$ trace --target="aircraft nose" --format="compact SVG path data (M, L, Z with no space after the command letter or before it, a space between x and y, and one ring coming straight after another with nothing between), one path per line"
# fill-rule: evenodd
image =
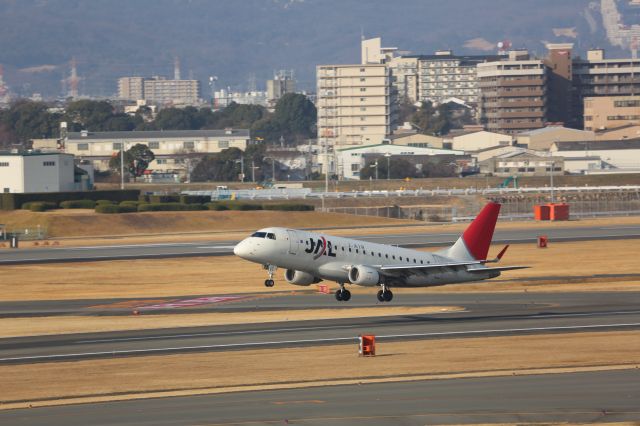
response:
M236 256L242 257L246 257L249 253L249 251L248 246L246 240L244 240L240 242L234 247L233 251Z

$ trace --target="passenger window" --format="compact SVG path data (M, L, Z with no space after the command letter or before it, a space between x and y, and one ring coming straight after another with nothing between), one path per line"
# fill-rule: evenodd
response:
M420 263L423 264L423 260L421 260Z
M403 258L400 256L399 259L401 262Z
M386 253L385 256L388 260L389 256L388 253L387 255Z
M392 257L395 261L396 258L394 254Z
M416 259L414 259L413 262L416 263L417 263Z
M349 252L352 252L352 250L353 249L349 248Z
M381 253L378 253L379 257L382 257Z
M359 252L359 250L357 248L356 251L357 255Z

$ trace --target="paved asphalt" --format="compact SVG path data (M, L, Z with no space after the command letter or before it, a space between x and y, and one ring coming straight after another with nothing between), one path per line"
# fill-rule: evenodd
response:
M400 288L392 304L400 306L462 306L465 312L331 320L198 327L14 338L0 340L0 364L58 361L105 357L235 350L253 348L271 348L329 344L351 343L355 345L360 334L375 334L379 341L456 338L467 337L596 331L640 330L640 292L610 293L550 293L546 294L526 293L403 295ZM246 299L230 303L211 303L193 307L177 307L181 303L143 305L139 308L143 315L173 312L183 313L208 311L219 312L282 309L308 309L345 306L376 306L374 295L354 295L349 305L339 304L331 295L278 293L271 297L245 295ZM95 308L86 300L83 309L77 300L76 305L67 307L85 315L121 315L132 311L119 308L127 301L113 301L114 308L110 310L108 302ZM48 304L53 309L55 304L64 302L42 302L41 306ZM10 306L4 302L0 307L3 311ZM21 309L14 306L17 315ZM154 307L145 311L145 305Z
M85 425L218 425L224 424L263 425L403 425L486 423L504 423L508 424L558 422L582 423L636 421L640 418L640 369L633 370L488 378L477 378L356 385L169 398L6 411L0 412L0 425L44 424L52 426Z
M0 254L0 264L41 263L77 261L88 261L145 258L159 258L205 256L229 255L237 241L220 241L210 242L203 241L199 242L147 244L114 245L64 248L66 247L4 250ZM557 228L520 230L496 230L493 243L522 243L535 241L538 235L547 235L551 241L575 241L609 239L625 239L640 238L640 225L628 226ZM432 233L357 236L353 238L374 242L399 245L405 247L420 247L439 246L453 243L458 237L459 233Z

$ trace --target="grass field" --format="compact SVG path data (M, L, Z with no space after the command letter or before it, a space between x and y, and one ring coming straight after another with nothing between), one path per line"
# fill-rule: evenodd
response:
M640 339L637 332L613 332L609 333L585 333L455 339L378 343L375 358L358 358L356 344L346 345L158 356L1 366L0 409L65 403L116 400L157 396L200 394L261 388L285 388L332 384L425 379L436 378L548 373L574 371L637 368L640 363Z
M138 260L5 266L0 284L0 301L133 298L148 297L175 297L212 294L267 293L275 291L263 286L266 275L259 265L232 256L174 259ZM530 265L531 269L506 272L497 279L476 283L419 289L398 289L397 294L416 292L517 291L619 291L640 289L640 277L634 254L640 252L640 240L608 241L553 243L546 249L539 249L533 244L518 244L511 247L503 260L504 265ZM296 291L307 288L290 285L284 281L281 269L277 274L276 291ZM372 289L351 286L354 295L364 293L373 298ZM609 273L623 275L618 277L593 277L595 275ZM494 255L501 247L491 248L490 255Z
M321 227L344 226L379 225L416 222L373 217L360 217L337 213L254 211L241 212L237 211L155 212L120 214L115 215L97 214L91 210L61 210L39 213L21 210L0 211L0 221L10 229L33 228L40 227L47 230L48 236L53 237L96 236L106 235L145 234L151 233L158 234L184 232L216 232L255 229L270 226L286 226L296 228L315 226Z

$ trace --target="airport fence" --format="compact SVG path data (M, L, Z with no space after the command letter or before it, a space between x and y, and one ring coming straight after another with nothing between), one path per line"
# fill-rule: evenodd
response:
M468 221L473 219L484 204L476 200L469 200L469 202L459 206L400 206L396 205L379 207L333 207L325 209L326 211L361 216L371 216L413 220L429 222L449 222ZM619 216L640 216L640 198L629 199L604 198L592 200L562 200L570 204L570 217L576 218ZM526 199L497 200L502 204L500 215L501 220L532 220L534 205L549 202L544 200Z
M11 236L17 235L20 241L33 241L46 239L48 237L47 228L43 227L37 227L35 228L15 228L11 229L7 228L0 228L0 241L7 241L11 239Z

